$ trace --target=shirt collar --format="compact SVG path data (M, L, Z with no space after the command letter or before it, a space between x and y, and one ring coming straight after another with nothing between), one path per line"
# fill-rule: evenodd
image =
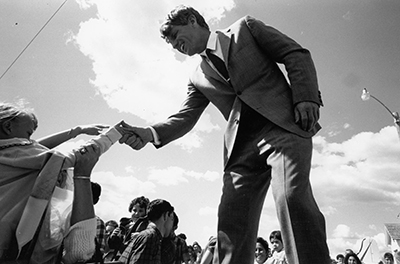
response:
M206 49L199 54L206 57L206 53L205 53L207 49L214 50L212 51L217 51L218 47L218 36L216 32L211 32L208 39Z

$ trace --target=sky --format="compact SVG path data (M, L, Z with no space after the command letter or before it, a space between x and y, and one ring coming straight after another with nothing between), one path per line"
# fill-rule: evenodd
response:
M80 125L93 124L113 125L122 120L135 126L147 126L164 119L178 110L185 97L187 77L199 58L180 55L160 37L159 26L168 12L181 3L193 6L204 16L212 30L225 28L241 17L251 15L280 30L311 51L317 70L320 89L324 101L320 122L323 128L315 137L311 176L314 195L326 219L326 228L331 258L351 247L357 253L363 240L373 241L373 263L377 263L381 255L390 249L385 242L384 223L400 223L400 183L398 179L400 168L400 140L390 115L385 108L372 98L367 101L360 100L361 92L364 87L392 111L400 111L400 2L396 0L204 0L200 1L152 0L69 0L55 13L65 0L0 0L0 77L0 101L13 102L23 100L34 109L40 124L32 138L36 139ZM133 198L144 195L150 199L162 198L172 202L181 221L176 233L185 233L189 244L197 241L204 247L210 236L216 234L217 212L222 186L222 174L223 136L226 124L222 116L214 106L209 106L194 129L184 137L160 149L156 149L150 144L138 152L118 143L101 157L93 172L92 180L100 183L103 189L99 202L95 207L96 212L104 221L129 216L128 205ZM271 231L279 229L273 198L269 191L264 205L258 234L267 239ZM60 146L64 149L73 149L88 140L89 136L80 136ZM50 22L41 30L52 15Z

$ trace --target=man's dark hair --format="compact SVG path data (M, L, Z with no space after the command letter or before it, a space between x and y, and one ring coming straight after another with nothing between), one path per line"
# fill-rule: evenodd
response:
M101 188L100 184L99 184L95 182L91 182L92 195L93 203L94 204L96 204L99 200L99 198L101 194Z
M198 11L193 8L189 6L182 5L178 5L180 6L175 7L167 16L165 20L162 24L160 28L161 37L166 40L171 37L171 33L173 26L187 25L189 23L189 19L192 15L196 18L197 24L209 30L209 27L204 18Z
M174 212L174 208L168 201L160 199L156 199L152 201L151 201L148 206L148 210L147 215L149 220L151 221L155 221L159 219L163 214L167 212L169 213Z
M133 208L136 204L139 204L139 207L147 209L147 207L149 203L149 199L143 196L139 196L141 197L138 197L132 200L129 206L128 211L131 212L132 212Z

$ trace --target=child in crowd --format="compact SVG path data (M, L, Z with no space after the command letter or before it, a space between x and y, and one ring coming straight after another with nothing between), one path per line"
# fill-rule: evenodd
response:
M126 218L128 221L124 225L120 224L120 226L116 228L110 236L108 241L109 247L115 250L114 255L111 260L117 260L120 254L124 251L126 247L132 239L135 234L146 229L148 224L147 213L147 207L149 203L149 199L143 196L141 196L132 200L129 206L128 210L131 214L131 218Z
M278 229L277 231L272 231L269 238L272 249L272 256L271 258L267 260L267 264L287 264L287 262L283 244L281 233Z

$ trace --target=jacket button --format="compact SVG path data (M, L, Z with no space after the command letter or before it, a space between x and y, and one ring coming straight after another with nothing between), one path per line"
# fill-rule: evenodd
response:
M239 90L236 94L239 96L242 94L241 90L240 92Z

